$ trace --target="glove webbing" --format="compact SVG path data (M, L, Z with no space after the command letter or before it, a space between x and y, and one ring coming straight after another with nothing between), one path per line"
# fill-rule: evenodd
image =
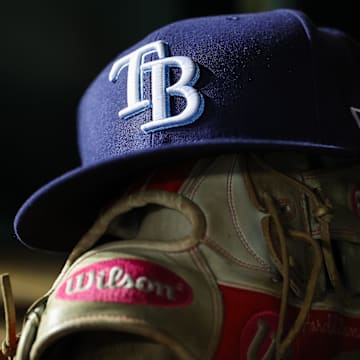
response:
M281 254L281 259L279 259L273 246L273 242L271 236L265 236L266 242L270 253L278 270L282 276L283 280L278 330L276 332L275 342L276 346L276 360L284 359L282 358L302 328L305 321L311 308L321 268L321 250L318 242L306 233L298 231L288 231L289 237L298 238L307 242L312 246L314 254L313 256L314 262L306 290L303 304L293 325L284 339L282 340L288 302L289 286L290 281L289 270L289 260L288 251L286 243L287 241L284 229L280 221L273 199L266 193L264 193L264 200L268 211L271 217L265 218L265 224L270 225L270 220L274 221L280 242ZM265 233L270 234L270 232Z
M305 232L296 230L285 230L282 224L276 208L275 202L268 192L257 193L249 173L246 176L246 181L251 192L250 196L262 210L270 214L262 223L266 242L274 264L281 275L283 280L280 313L278 330L276 333L276 347L275 356L277 360L282 359L293 341L302 328L311 308L315 293L316 287L320 273L323 259L331 283L340 301L347 301L349 295L343 285L335 263L333 251L331 243L329 227L332 217L331 211L332 207L328 200L325 200L313 190L299 181L273 168L253 153L250 158L261 168L293 186L301 189L308 197L315 209L314 216L320 224L320 241L315 240L314 238ZM313 250L313 265L306 289L302 306L294 323L285 338L282 341L288 301L290 284L295 293L298 293L296 283L290 278L289 267L290 266L287 245L289 238L299 239L309 243ZM270 227L272 221L274 223L280 246L280 257L274 247L274 239ZM259 202L262 198L263 203Z

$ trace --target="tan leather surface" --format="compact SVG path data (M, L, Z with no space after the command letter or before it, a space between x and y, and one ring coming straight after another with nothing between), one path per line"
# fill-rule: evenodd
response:
M141 335L167 347L181 359L212 359L221 335L223 307L218 284L252 290L280 297L282 285L266 242L267 237L273 238L276 246L277 234L272 228L264 229L264 220L271 215L264 207L264 192L269 193L277 207L284 230L306 233L316 239L320 239L320 232L328 231L331 243L342 241L336 250L339 257L346 260L340 268L340 277L347 277L347 283L353 296L351 302L343 303L336 296L326 280L326 269L323 263L312 308L337 310L341 313L357 317L360 313L360 300L357 296L359 285L356 275L360 223L356 216L351 200L352 190L360 182L359 168L329 173L323 170L316 172L307 170L310 166L305 157L299 157L296 166L290 161L282 164L281 175L250 159L235 154L199 161L177 194L156 190L134 193L115 202L112 207L107 208L80 242L70 257L76 261L60 277L50 294L31 353L31 360L37 360L42 353L59 338L83 329L104 329ZM141 304L129 304L125 302L68 300L59 297L59 289L82 269L113 259L139 260L159 265L181 277L192 289L193 299L190 303L173 309ZM313 262L311 250L307 243L288 237L287 242L290 261L290 281L306 284ZM316 219L319 204L328 206L336 220L330 223L329 227L320 229ZM290 292L289 303L301 307L304 296L300 293ZM95 247L96 243L104 234L112 236L114 242Z

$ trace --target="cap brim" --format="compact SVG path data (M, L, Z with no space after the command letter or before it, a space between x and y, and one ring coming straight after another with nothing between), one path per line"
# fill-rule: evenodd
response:
M129 185L150 172L167 164L174 166L177 162L191 158L198 158L223 153L237 152L247 149L258 150L264 149L314 151L347 154L351 153L344 148L326 145L295 142L269 141L249 139L240 141L227 139L220 141L209 141L180 146L166 146L146 151L129 154L87 167L79 167L55 179L35 192L20 208L15 218L14 229L18 239L28 247L39 250L59 252L69 252L89 228L97 216L100 209L116 196L120 196Z

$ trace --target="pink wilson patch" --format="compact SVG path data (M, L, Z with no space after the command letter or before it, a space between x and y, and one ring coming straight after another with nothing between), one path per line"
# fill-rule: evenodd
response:
M96 263L85 267L72 274L61 284L56 293L56 298L63 300L103 302L122 303L138 305L147 305L165 307L178 307L187 305L191 303L193 298L193 293L191 287L179 276L164 267L146 260L134 259L114 259Z

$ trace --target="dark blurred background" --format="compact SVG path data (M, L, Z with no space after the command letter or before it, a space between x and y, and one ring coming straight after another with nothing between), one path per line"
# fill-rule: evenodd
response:
M197 1L191 0L116 0L73 0L51 1L47 0L19 1L2 1L0 9L0 63L1 79L0 96L1 100L0 141L1 170L0 225L0 272L9 271L13 278L15 296L22 307L42 293L52 281L63 261L62 257L35 253L18 242L13 233L12 222L18 208L38 188L63 173L79 165L76 143L76 112L78 101L88 85L104 66L120 52L136 42L153 30L170 22L190 17L232 13L253 12L283 7L300 9L309 15L317 25L335 27L345 31L360 40L360 28L354 0L331 1L297 0L220 0Z

